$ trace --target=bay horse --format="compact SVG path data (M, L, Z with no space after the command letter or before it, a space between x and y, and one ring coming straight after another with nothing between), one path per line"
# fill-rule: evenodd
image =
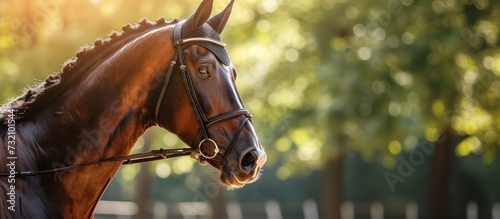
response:
M157 125L176 135L191 148L184 150L174 150L185 156L186 151L203 163L207 163L220 170L220 183L229 188L241 187L258 179L266 159L266 155L253 127L250 115L244 106L235 87L236 71L220 37L231 12L233 0L217 15L210 17L213 0L203 0L195 13L185 20L175 19L168 23L163 17L153 22L144 19L135 25L124 25L122 33L112 32L106 40L96 40L93 46L82 48L73 59L67 62L58 74L52 75L35 87L29 89L21 96L2 106L0 118L0 194L0 218L91 218L99 199L124 161L118 158L127 156L140 136L150 127Z

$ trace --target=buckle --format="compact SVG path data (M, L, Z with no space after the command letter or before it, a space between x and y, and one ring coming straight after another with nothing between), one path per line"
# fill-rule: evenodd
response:
M209 138L206 138L201 141L200 142L198 148L199 148L198 153L201 157L208 159L212 159L216 157L216 156L220 151L220 150L216 142ZM204 153L202 149L202 146L205 141L211 142L215 147L214 148L214 154L211 156Z

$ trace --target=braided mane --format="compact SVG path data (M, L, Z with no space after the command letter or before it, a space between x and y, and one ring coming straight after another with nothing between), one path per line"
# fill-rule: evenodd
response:
M62 69L58 73L48 76L46 80L36 86L29 88L20 96L1 106L5 110L0 110L0 128L7 124L8 110L12 110L16 111L16 122L22 120L30 118L55 100L67 90L85 78L90 72L81 71L78 67L89 62L99 62L102 60L93 60L97 54L105 52L106 49L111 48L119 49L125 43L146 31L156 28L178 23L179 19L168 22L162 17L153 22L144 18L134 25L129 24L122 26L122 32L112 31L106 39L97 39L92 46L84 46L76 53L76 57L71 58L64 63Z

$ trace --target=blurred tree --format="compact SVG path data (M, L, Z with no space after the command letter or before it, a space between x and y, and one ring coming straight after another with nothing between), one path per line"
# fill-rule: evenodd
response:
M258 98L250 102L250 107L256 108L261 127L269 127L264 138L266 142L274 142L277 151L287 153L274 159L280 162L282 166L277 173L284 180L293 172L301 172L324 165L326 196L325 218L337 218L341 215L338 206L342 190L332 182L339 181L342 157L351 150L360 151L366 159L378 161L393 168L401 164L396 158L403 151L415 150L419 139L426 139L433 148L429 197L430 208L429 217L445 218L448 212L446 203L450 156L454 152L461 157L473 153L482 153L485 166L495 158L500 144L498 118L498 84L500 80L497 66L498 58L499 10L498 1L415 1L410 0L392 1L362 1L358 0L324 1L282 1L262 1L255 10L261 13L255 16L256 31L242 41L251 43L264 42L267 53L263 58L269 60L268 54L272 54L275 64L269 67L269 73L260 79L260 83L252 94ZM454 149L453 145L457 134L470 136ZM258 32L264 32L273 38L267 41Z

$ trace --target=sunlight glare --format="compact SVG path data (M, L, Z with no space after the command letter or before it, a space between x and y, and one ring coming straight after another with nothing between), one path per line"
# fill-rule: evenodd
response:
M481 143L479 139L475 136L472 136L464 140L457 146L455 151L458 157L459 156L466 156L470 154L471 152L476 153L478 153L481 149Z
M155 172L157 176L164 179L169 177L170 176L172 171L170 166L169 164L165 162L162 162L157 165L156 164Z
M277 177L282 180L285 180L289 178L291 174L291 169L286 166L283 166L279 167L276 173Z
M177 142L178 140L177 136L176 136L173 134L168 132L166 133L165 133L162 139L162 140L165 145L165 146L170 147L174 146Z
M394 140L389 143L388 148L389 152L394 155L398 155L402 150L402 146L400 142L396 140Z
M361 60L366 61L370 59L372 55L372 50L368 47L361 47L361 48L357 50L357 57Z
M179 175L190 172L191 171L193 167L193 163L191 159L192 158L184 157L179 157L181 158L177 158L173 163L173 165L172 169L175 174Z

